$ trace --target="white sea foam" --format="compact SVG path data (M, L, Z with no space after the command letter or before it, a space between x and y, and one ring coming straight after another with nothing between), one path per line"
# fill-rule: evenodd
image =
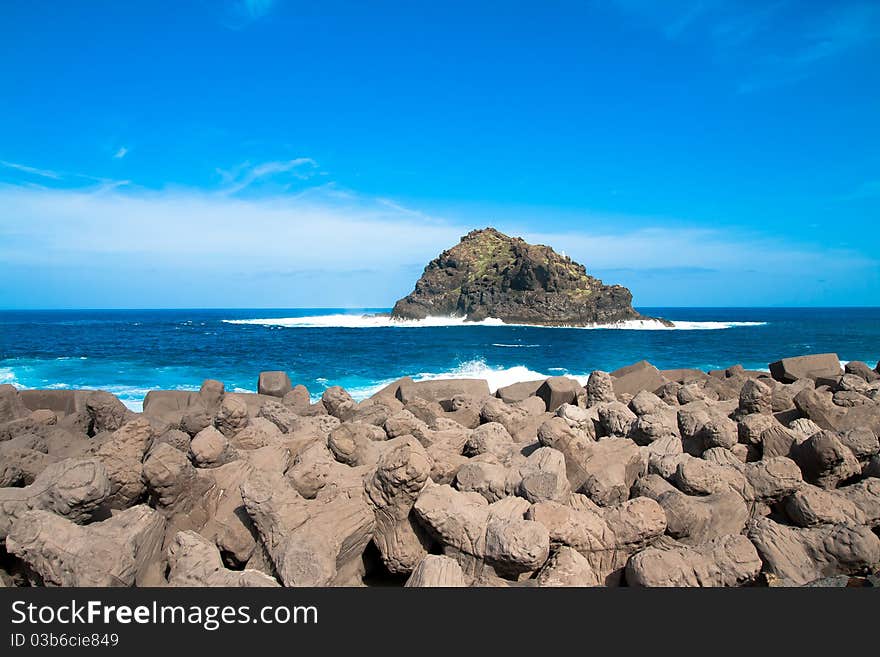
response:
M545 379L552 375L533 370L523 365L518 365L510 367L490 366L482 359L478 359L465 362L446 372L434 373L423 373L413 376L414 381L440 380L468 378L481 379L486 379L493 394L499 388L515 383ZM585 385L590 373L572 373L562 368L552 368L557 374L563 373Z
M599 324L587 326L569 326L549 327L520 324L508 324L498 319L492 318L477 322L469 322L461 317L430 317L420 320L404 320L378 315L330 314L300 317L240 319L225 319L223 323L242 325L255 325L267 327L300 328L427 328L469 326L528 326L534 328L567 328L587 330L714 330L741 327L765 326L768 322L704 321L674 321L672 327L656 320L630 320L607 324Z

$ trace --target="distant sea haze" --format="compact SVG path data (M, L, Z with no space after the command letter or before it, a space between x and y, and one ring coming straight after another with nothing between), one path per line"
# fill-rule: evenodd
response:
M380 315L389 309L369 309L0 311L0 382L24 388L81 388L109 390L136 411L150 389L197 389L206 377L224 381L228 390L254 391L260 370L285 370L294 382L306 385L316 400L328 386L342 385L357 399L366 398L387 383L404 375L419 379L462 377L487 378L492 389L511 383L563 374L585 381L593 369L613 370L644 358L660 368L716 369L739 363L750 369L766 369L769 362L783 357L811 353L836 352L842 361L863 360L874 366L880 356L880 308L638 308L644 314L673 320L673 329L654 322L631 322L591 330L508 325L492 319L474 325L452 317L402 323Z

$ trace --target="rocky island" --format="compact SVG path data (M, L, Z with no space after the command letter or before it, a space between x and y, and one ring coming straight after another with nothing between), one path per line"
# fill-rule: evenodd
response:
M579 326L616 323L631 320L653 320L632 309L632 292L620 285L605 285L602 281L587 274L585 267L543 245L532 245L519 238L510 237L491 227L470 232L454 247L445 251L427 265L413 292L393 305L392 317L400 319L423 319L430 316L465 317L469 322L494 318L513 324L530 324L550 326Z
M593 371L585 385L564 376L519 383L492 391L486 380L398 380L360 402L336 386L316 398L282 372L262 372L255 393L228 392L222 382L207 379L199 391L150 391L141 413L132 412L108 391L24 390L0 384L0 586L362 586L366 585L445 586L875 586L880 584L880 368L850 361L844 370L834 353L781 359L764 372L734 366L721 370L659 370L645 360L612 372Z

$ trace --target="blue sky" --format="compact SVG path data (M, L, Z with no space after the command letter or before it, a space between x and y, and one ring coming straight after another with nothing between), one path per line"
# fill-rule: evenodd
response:
M880 305L880 120L880 6L875 2L594 1L566 2L297 2L281 0L162 2L32 2L4 2L0 21L0 307L195 307L388 306L409 290L426 262L473 227L491 226L551 245L586 265L591 274L632 288L636 305Z

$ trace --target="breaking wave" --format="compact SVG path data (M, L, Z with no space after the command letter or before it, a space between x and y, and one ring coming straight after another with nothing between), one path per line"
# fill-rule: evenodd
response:
M331 314L299 317L239 319L226 319L221 321L229 324L287 328L349 328L354 329L377 328L428 328L469 326L513 326L550 329L563 328L586 330L713 330L767 325L767 322L705 321L673 321L673 327L655 320L630 320L607 324L599 324L587 326L567 326L551 327L523 324L508 324L498 319L492 318L477 322L471 322L459 317L430 317L420 320L410 320L396 319L386 315ZM511 345L493 345L497 346L513 346Z

